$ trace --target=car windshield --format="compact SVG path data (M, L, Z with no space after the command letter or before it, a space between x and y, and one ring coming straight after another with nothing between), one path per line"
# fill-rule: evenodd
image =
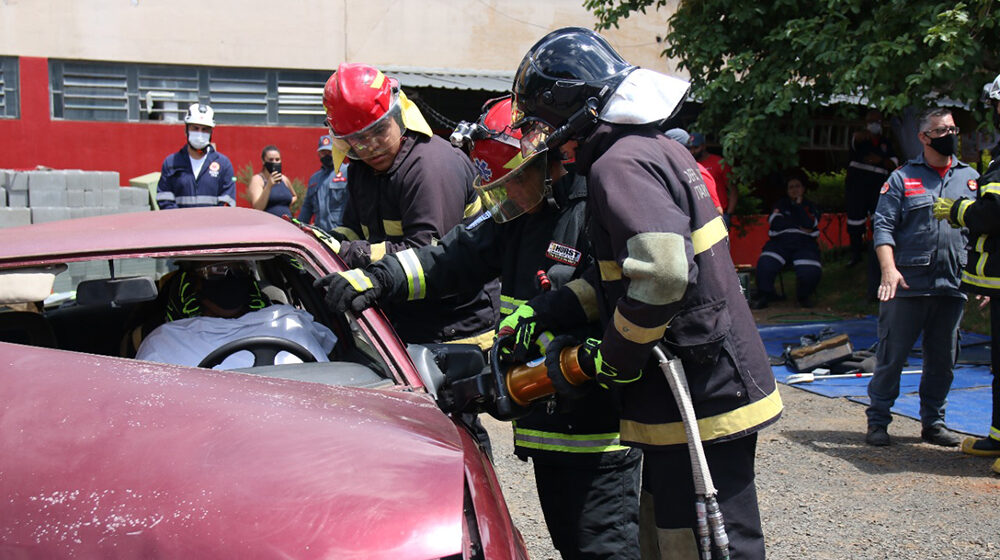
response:
M353 315L330 313L313 281L322 274L292 253L201 253L188 255L173 253L164 255L35 264L29 267L0 270L0 341L182 365L237 370L258 375L351 386L384 387L402 383L372 342L371 330L363 327Z

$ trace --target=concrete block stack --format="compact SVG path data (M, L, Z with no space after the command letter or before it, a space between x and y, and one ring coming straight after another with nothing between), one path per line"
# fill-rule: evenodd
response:
M109 214L146 211L151 211L149 191L145 188L121 187L119 173L110 171L56 170L40 170L26 171L0 170L0 228Z

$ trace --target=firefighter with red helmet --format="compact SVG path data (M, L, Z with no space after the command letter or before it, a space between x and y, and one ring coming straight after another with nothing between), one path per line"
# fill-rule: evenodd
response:
M419 110L402 92L397 82L370 65L343 63L327 82L324 91L324 102L333 145L334 168L338 168L345 156L353 160L347 183L349 198L342 224L332 232L340 238L339 255L350 267L364 267L386 256L433 243L458 224L470 222L481 213L481 205L472 187L476 170L464 154L445 140L434 135ZM487 349L492 342L492 329L496 315L496 284L484 289L481 283L457 293L442 294L434 299L411 298L388 306L386 312L401 338L408 343L446 342L471 342Z
M522 158L519 132L511 129L511 101L509 97L490 102L477 124L462 123L452 139L471 141L470 157L480 171L474 185L487 211L473 225L456 227L437 244L399 252L364 269L344 272L329 285L340 310L360 310L377 301L395 301L452 292L467 286L480 286L497 278L501 279L501 314L507 316L526 301L547 290L582 282L578 277L592 260L584 232L587 189L582 177L564 172L560 158L544 153ZM620 445L618 433L618 410L611 394L590 383L570 397L534 407L530 413L514 422L515 454L525 461L531 457L543 515L555 546L566 559L638 558L638 492L641 451ZM577 329L580 336L597 334L595 322Z
M671 117L687 95L688 83L628 64L600 35L583 28L563 28L546 35L530 49L518 67L513 84L515 124L523 132L522 145L529 154L562 146L575 148L576 167L588 179L588 235L598 265L583 275L585 281L535 297L508 318L508 325L517 333L515 353L534 346L534 332L564 331L599 315L603 335L585 342L575 354L582 371L621 398L621 442L643 448L640 538L644 558L696 558L709 551L699 537L692 469L681 412L654 355L663 349L679 358L686 380L729 540L715 539L714 546L732 551L726 558L764 558L764 545L754 481L756 432L777 420L783 408L769 362L730 258L726 226L714 207L691 153L659 131L658 125ZM546 362L555 387L559 389L561 351L574 342L548 345Z

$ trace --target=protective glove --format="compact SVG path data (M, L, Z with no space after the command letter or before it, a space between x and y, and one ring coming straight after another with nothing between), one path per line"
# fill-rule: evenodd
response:
M947 220L950 224L951 211L953 206L957 201L954 199L941 197L936 200L932 210L934 218L938 220Z
M643 376L641 369L634 372L622 372L604 360L601 351L601 341L590 338L579 348L577 355L579 364L583 372L596 380L601 387L609 389L637 381Z
M545 362L547 375L556 391L558 399L578 399L589 391L589 382L577 386L568 381L562 371L560 360L560 356L563 349L581 343L575 337L568 335L558 335L550 342L545 352Z
M522 304L513 313L502 320L497 334L498 338L505 338L510 341L499 348L500 357L506 361L517 363L525 363L534 350L538 350L540 355L544 349L537 345L538 337L545 331L546 327L536 314L534 309L529 304Z
M382 295L384 287L376 275L370 274L361 269L353 269L345 271L334 273L317 280L313 286L326 288L325 302L331 310L340 313L347 311L358 313L372 306Z

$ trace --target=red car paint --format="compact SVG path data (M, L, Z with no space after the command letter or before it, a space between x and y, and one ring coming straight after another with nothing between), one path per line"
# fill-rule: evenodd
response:
M527 558L523 542L512 524L491 465L465 430L442 413L424 390L413 364L379 312L367 311L361 325L395 366L398 385L383 390L347 388L0 343L0 557L33 558L102 557L129 558L437 558L470 553L476 540L487 558ZM84 255L127 256L218 251L290 251L326 273L342 266L312 235L266 213L242 209L210 208L108 216L7 229L0 250L0 269L64 261ZM472 539L463 512L466 489L475 513L477 538Z

